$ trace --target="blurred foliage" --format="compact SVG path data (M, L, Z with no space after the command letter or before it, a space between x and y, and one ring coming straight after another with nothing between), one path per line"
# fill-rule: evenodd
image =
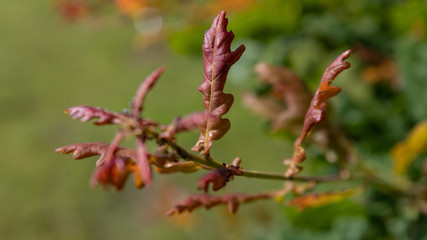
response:
M0 27L2 34L0 61L0 105L2 109L0 146L3 154L0 173L0 233L6 239L202 239L410 239L427 240L427 216L416 208L421 202L410 202L393 193L369 187L360 196L316 208L308 208L301 211L283 206L283 212L277 211L278 206L267 202L242 207L237 216L231 216L220 209L169 218L164 218L162 214L195 187L196 177L171 177L152 190L139 192L130 189L118 195L88 188L87 180L94 163L89 161L75 162L52 153L56 147L78 141L108 140L113 133L80 124L60 115L63 109L83 103L117 110L124 106L141 80L158 65L168 65L165 75L148 100L146 116L168 122L176 115L190 112L202 107L194 100L202 98L196 89L202 78L201 49L202 35L220 8L227 10L231 28L236 35L236 45L244 43L248 49L230 73L232 85L228 87L230 92L238 92L242 89L257 88L252 70L254 65L261 60L286 66L293 70L314 90L326 65L345 48L355 49L351 67L336 84L344 90L333 102L335 112L328 114L355 144L358 149L379 174L394 179L390 150L395 144L404 140L416 123L427 120L427 31L427 2L419 0L344 0L246 0L232 1L216 0L146 1L161 10L165 26L158 37L138 36L129 19L129 11L109 3L94 13L82 8L71 9L87 20L77 24L65 24L57 19L49 5L41 1L0 1ZM229 115L233 126L229 135L217 145L219 159L231 159L239 154L247 167L265 170L277 170L278 161L290 152L293 144L278 133L258 134L255 128L266 129L263 121L253 116L236 103ZM401 181L426 182L426 154L421 149L418 156L411 161ZM328 173L333 166L325 161L318 149L308 147L309 159L304 172ZM227 185L231 192L249 188L256 190L278 187L278 183L268 183L244 179ZM165 46L157 44L158 39L167 39L171 48L177 52L196 56L178 56L164 50ZM190 147L197 135L185 135L179 140ZM123 13L127 20L111 18L117 12ZM190 187L184 190L176 186L176 181L185 183ZM93 13L103 16L95 19ZM209 230L204 226L216 226Z

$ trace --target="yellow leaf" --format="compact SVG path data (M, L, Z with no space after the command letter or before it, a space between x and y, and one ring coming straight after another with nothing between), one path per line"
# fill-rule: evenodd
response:
M411 131L405 140L394 145L391 151L391 156L393 160L394 170L397 175L402 175L406 173L410 165L415 158L419 155L427 150L427 121L423 121L425 122L418 123Z
M165 174L177 172L188 173L194 172L200 169L200 168L198 165L191 161L187 162L182 162L166 163L164 167L156 167L156 171L160 173Z
M348 189L341 191L321 193L314 193L308 194L295 198L287 203L290 207L291 206L297 207L300 211L308 207L318 207L329 204L341 201L345 199L361 193L362 188L355 188L353 189Z

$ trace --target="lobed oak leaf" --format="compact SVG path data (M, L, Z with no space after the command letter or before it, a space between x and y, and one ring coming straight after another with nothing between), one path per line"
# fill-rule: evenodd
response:
M65 113L69 114L74 119L79 119L83 122L86 122L92 119L97 118L99 119L93 122L97 125L112 124L120 124L121 122L120 115L101 108L79 105L81 106L77 106L66 109Z
M201 132L199 139L192 150L202 152L207 156L212 145L212 140L218 140L230 129L230 121L221 117L228 112L234 100L232 94L225 94L223 91L228 72L233 64L237 61L243 53L245 49L244 45L239 46L235 51L231 51L230 47L231 43L234 38L232 31L228 32L227 29L228 21L225 17L226 12L222 10L214 20L211 28L205 34L202 48L204 57L203 59L204 71L203 83L198 87L199 91L203 93L203 102L208 116L200 128Z
M145 186L145 184L141 177L139 168L134 162L129 159L117 158L113 158L111 161L107 162L96 168L92 176L91 181L91 185L94 187L101 183L105 188L109 185L113 186L115 190L119 191L123 188L125 184L127 179L131 173L134 173L134 183L137 188L141 188Z
M301 169L297 165L306 159L305 152L301 145L307 137L313 127L325 119L325 112L326 100L338 94L342 90L338 87L329 86L332 82L341 72L350 67L350 63L345 61L353 51L347 50L338 56L326 69L321 79L319 86L314 95L311 101L310 106L305 116L304 124L299 137L294 144L294 153L290 165L285 173L286 178L296 175Z
M198 184L198 188L204 190L204 193L208 191L209 184L212 184L212 190L217 191L225 186L228 181L235 175L242 175L241 170L240 172L239 167L235 167L233 166L231 167L227 167L214 169L209 172L200 178Z
M296 207L300 210L310 207L318 207L338 202L356 195L362 192L362 188L356 188L352 189L348 189L341 191L330 192L322 193L313 193L304 195L293 199L287 203L287 205Z
M207 209L219 205L227 205L230 213L235 213L241 203L246 203L262 199L268 199L276 197L276 193L261 193L259 194L251 194L253 195L245 194L235 194L220 196L213 196L205 194L196 195L188 198L173 207L166 215L169 216L176 214L180 214L186 211L191 212L195 209L203 206Z
M427 121L424 121L417 124L410 132L404 141L398 143L393 146L390 153L393 160L393 164L394 172L398 175L402 175L406 173L410 165L416 157L426 151L427 147Z
M100 155L100 159L104 159L110 145L105 143L99 142L91 142L87 143L78 143L61 147L55 150L59 152L66 154L73 153L72 157L77 160L77 159L81 159L86 158L93 156ZM135 155L135 151L131 149L123 147L117 147L114 154L116 157L125 158L133 158Z

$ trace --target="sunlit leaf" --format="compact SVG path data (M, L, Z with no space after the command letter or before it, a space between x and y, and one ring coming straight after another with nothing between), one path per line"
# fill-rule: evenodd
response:
M294 175L301 171L301 167L297 165L306 159L305 151L301 146L313 127L315 125L319 123L325 119L325 112L326 100L338 94L342 90L338 87L329 86L332 82L341 72L350 67L350 63L345 61L353 51L347 50L338 56L326 69L322 77L320 84L313 97L309 108L305 116L304 124L301 133L299 137L296 141L294 145L295 145L294 153L291 160L290 159L290 164L285 174L285 176L289 177Z
M227 31L228 20L225 17L225 11L222 11L214 20L211 28L205 33L203 47L203 54L204 74L203 83L198 87L199 91L203 93L203 101L207 115L208 116L201 127L201 133L199 138L192 150L202 152L207 156L212 145L211 141L220 139L230 128L230 121L221 117L226 114L230 108L234 99L231 94L225 94L223 91L229 69L238 60L246 48L242 45L233 52L229 49L235 34Z
M84 106L80 105L82 106L77 106L66 109L65 113L66 113L73 117L73 119L79 119L83 122L86 122L90 120L96 118L94 119L98 118L98 120L94 121L94 124L98 125L111 124L120 124L121 120L119 114L111 112L105 109L88 106Z

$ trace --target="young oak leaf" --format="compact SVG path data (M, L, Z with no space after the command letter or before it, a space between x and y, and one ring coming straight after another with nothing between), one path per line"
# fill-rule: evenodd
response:
M308 135L315 124L316 125L325 119L325 112L326 100L338 94L342 90L338 87L329 86L333 80L343 71L351 66L350 63L345 61L349 57L352 52L351 50L347 50L338 56L326 69L321 79L320 84L311 101L310 106L305 116L304 123L301 133L294 145L294 153L291 160L289 158L289 166L285 173L285 176L290 177L295 175L301 171L301 167L297 166L300 163L306 159L305 151L301 145Z
M305 208L312 207L318 207L334 203L339 202L343 200L354 196L362 192L362 188L356 188L352 189L348 189L341 191L330 192L322 193L312 193L301 196L293 199L287 203L287 205L296 207L300 210L304 210Z
M99 119L93 122L97 125L112 124L120 124L121 120L119 114L111 112L107 110L100 108L93 107L80 105L81 106L77 106L69 108L65 110L65 113L69 114L74 119L79 119L83 122L86 122L92 119L97 118Z
M228 32L227 29L228 21L225 17L225 11L221 11L214 20L211 28L204 34L204 42L202 47L204 56L203 60L204 70L204 74L203 83L198 87L199 91L203 93L203 101L207 115L206 119L200 127L201 133L199 138L192 150L201 152L202 150L204 155L208 155L212 144L212 140L218 140L230 129L230 121L221 117L226 114L230 108L234 99L231 94L225 94L223 91L228 72L233 64L238 60L246 48L242 45L232 52L230 48L231 43L234 38L232 31Z
M72 157L77 160L87 158L93 156L100 155L100 159L104 159L110 145L106 143L98 142L90 142L88 143L78 143L61 147L57 149L56 148L56 152L60 152L66 154L72 153ZM116 157L123 158L135 158L135 150L123 147L117 147L114 154Z
M239 205L242 203L246 203L251 202L262 199L268 199L273 198L277 195L274 193L262 193L256 194L251 195L245 194L235 194L220 196L213 196L206 194L202 194L190 197L186 199L180 203L176 205L169 211L168 211L166 215L169 216L176 214L180 214L186 211L191 213L195 209L203 206L207 209L219 205L226 204L230 213L235 213L238 209Z
M124 186L128 177L132 173L134 173L134 184L137 188L141 188L145 186L144 182L141 177L139 168L136 164L129 159L117 158L113 158L111 161L107 162L100 166L96 168L93 174L90 182L93 187L98 186L96 185L101 184L105 187L112 185L116 191L120 191Z
M418 123L411 131L405 140L394 145L391 150L391 156L393 160L393 164L394 172L398 175L402 175L406 173L410 165L417 156L426 151L427 147L427 121Z
M206 117L206 113L204 112L196 112L187 115L183 117L179 117L175 118L173 122L170 125L166 126L164 131L160 133L159 137L164 139L173 140L175 139L175 133L186 131L187 131L198 128L205 121Z
M225 186L228 181L235 175L242 175L242 173L239 169L239 167L231 166L232 167L227 167L214 169L209 172L200 178L198 184L198 188L204 190L204 192L208 192L209 184L212 184L212 190L217 191Z

